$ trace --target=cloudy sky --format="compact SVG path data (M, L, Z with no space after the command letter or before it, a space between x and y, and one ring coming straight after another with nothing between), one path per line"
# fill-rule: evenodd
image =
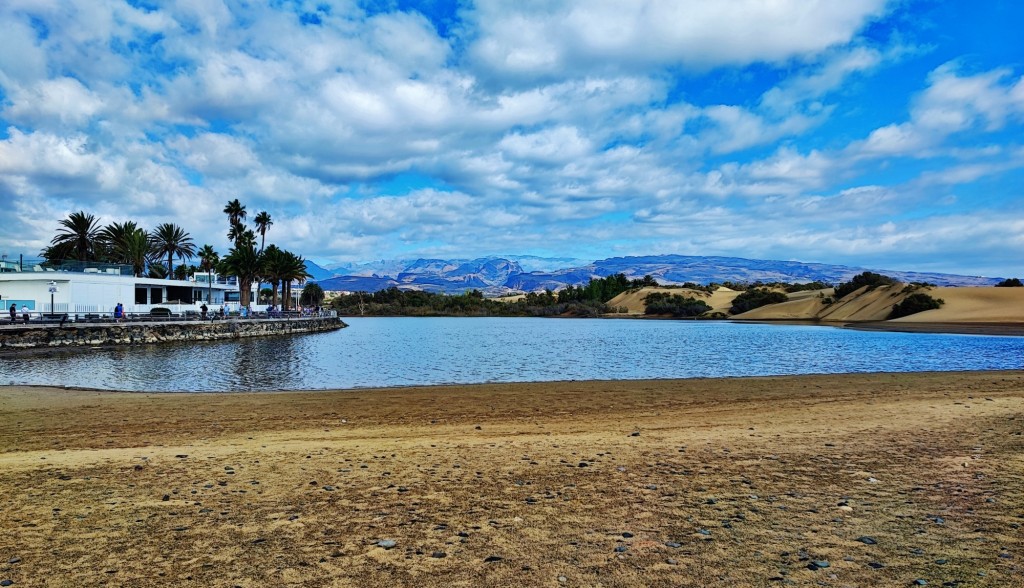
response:
M35 255L55 233L58 219L81 208L107 221L132 219L148 227L172 221L224 252L227 248L225 202L239 197L251 214L267 209L275 220L267 239L319 262L427 256L448 257L519 254L595 259L620 255L669 253L797 260L999 276L1024 275L1024 51L1020 39L1024 4L1013 0L970 3L933 0L676 0L486 1L2 0L0 12L0 250Z

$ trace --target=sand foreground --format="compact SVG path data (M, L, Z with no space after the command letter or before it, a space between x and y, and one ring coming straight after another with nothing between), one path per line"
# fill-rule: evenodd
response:
M496 385L306 393L159 395L0 387L0 578L21 586L650 586L906 586L921 578L930 586L1024 586L1024 371Z

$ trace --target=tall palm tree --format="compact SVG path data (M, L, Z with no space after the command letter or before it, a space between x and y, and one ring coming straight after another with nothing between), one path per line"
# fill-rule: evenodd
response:
M204 244L197 254L200 260L200 268L208 272L208 292L207 303L212 303L212 271L220 261L218 253L214 250L212 246L208 244Z
M240 203L239 199L235 199L228 202L223 212L229 216L229 222L231 225L238 224L246 218L246 207Z
M45 256L52 261L57 261L49 256L51 255L66 257L72 257L81 261L95 260L97 249L97 238L100 231L98 221L94 215L79 211L69 215L67 219L61 220L59 224L63 227L51 241L52 246L43 251Z
M157 227L151 237L152 252L158 256L167 255L167 262L168 276L173 276L173 259L176 255L182 260L194 258L195 252L195 245L189 234L173 223L163 223Z
M273 223L273 222L269 213L265 211L260 211L254 218L254 222L261 237L261 246L260 251L263 252L265 245L265 235L268 229Z
M246 208L237 198L229 201L223 210L224 213L228 215L229 221L229 230L228 239L237 245L239 236L244 233L242 222L246 217Z

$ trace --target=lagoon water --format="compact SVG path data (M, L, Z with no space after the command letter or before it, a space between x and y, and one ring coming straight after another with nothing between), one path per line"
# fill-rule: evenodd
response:
M0 384L30 384L140 391L253 391L348 388L493 382L706 377L862 372L1024 369L1024 337L1008 337L871 332L816 326L690 321L501 318L345 318L351 327L330 333L232 341L64 351L0 357Z

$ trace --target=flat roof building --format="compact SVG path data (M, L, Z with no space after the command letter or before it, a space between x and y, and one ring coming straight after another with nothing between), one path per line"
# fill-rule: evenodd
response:
M0 302L5 310L13 303L20 309L23 305L32 311L75 314L110 312L117 303L122 303L126 312L147 313L155 307L169 308L175 312L197 310L204 302L210 307L227 306L229 310L237 309L240 297L237 281L232 277L214 276L211 285L205 272L187 280L134 277L131 266L90 262L65 262L58 264L49 263L44 260L4 260L0 265Z

